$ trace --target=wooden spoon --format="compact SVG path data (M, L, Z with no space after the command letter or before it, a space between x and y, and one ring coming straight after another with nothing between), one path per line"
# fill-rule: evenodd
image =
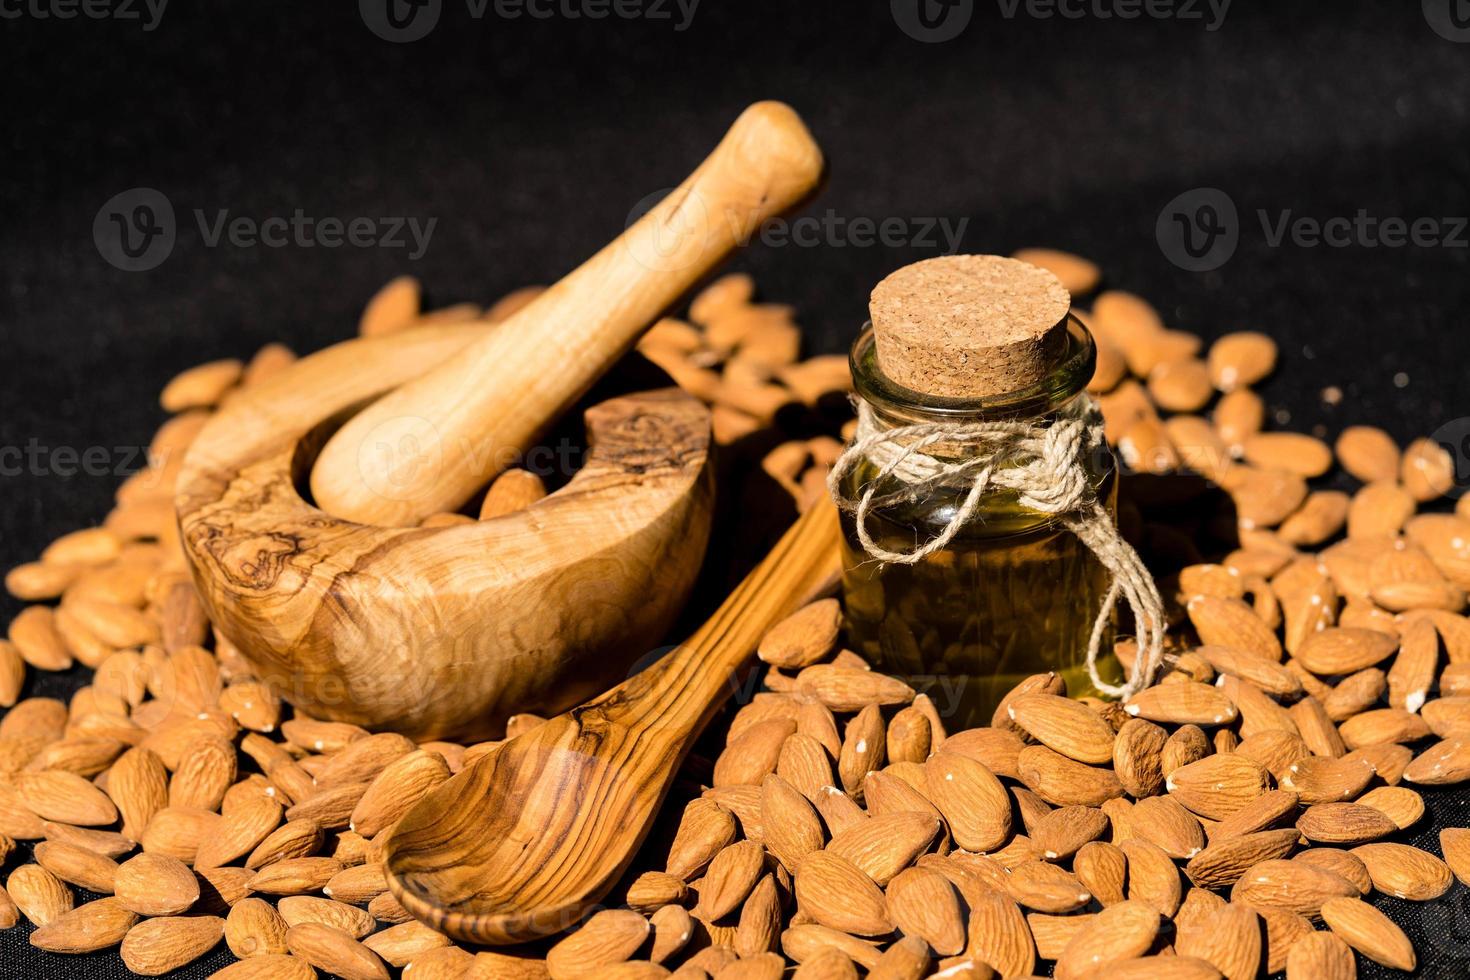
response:
M689 641L654 666L596 698L506 742L427 795L403 819L386 845L385 862L390 889L410 913L437 929L464 941L491 944L520 942L569 929L617 883L645 837L689 747L738 684L738 677L763 633L834 579L838 566L838 523L835 507L824 501L801 517Z

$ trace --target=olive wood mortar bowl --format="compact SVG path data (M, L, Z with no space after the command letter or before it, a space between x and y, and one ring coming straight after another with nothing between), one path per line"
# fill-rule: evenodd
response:
M273 378L236 396L203 428L184 463L176 502L182 541L199 594L213 622L273 690L315 717L425 738L498 736L512 711L559 712L625 678L628 664L660 641L679 610L699 570L710 528L709 410L676 388L639 392L602 401L585 412L588 449L583 465L565 486L522 511L471 524L423 528L364 525L332 516L306 500L302 491L318 448L351 410L447 361L493 328L482 324L417 328L400 334L346 341L303 359Z

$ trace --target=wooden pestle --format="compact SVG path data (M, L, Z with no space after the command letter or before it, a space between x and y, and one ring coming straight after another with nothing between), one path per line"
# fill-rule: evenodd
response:
M512 465L544 430L629 349L652 322L764 222L798 203L815 188L823 168L822 154L795 111L780 102L758 102L744 111L714 150L686 180L606 247L451 361L377 400L347 422L325 445L311 474L311 488L317 505L335 516L366 524L409 526L433 513L458 509L496 474Z

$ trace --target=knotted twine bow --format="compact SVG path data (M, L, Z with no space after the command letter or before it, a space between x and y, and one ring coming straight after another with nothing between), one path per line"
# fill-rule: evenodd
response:
M1056 516L1107 567L1112 579L1091 630L1086 660L1089 677L1099 691L1123 699L1150 685L1162 655L1164 608L1155 582L1135 550L1120 535L1114 520L1094 494L1081 458L1102 443L1102 422L1097 410L1089 402L1076 418L1062 418L1045 427L1021 422L929 423L880 429L870 405L859 399L857 435L830 470L827 488L840 507L855 514L856 533L866 553L881 561L912 564L945 547L976 513L986 492L993 488L1015 490L1023 507ZM870 536L867 523L874 505L917 501L936 491L968 482L969 488L958 511L942 531L910 552L889 551ZM1110 685L1100 678L1096 664L1102 641L1120 592L1132 610L1140 632L1139 650L1126 685ZM845 496L841 488L843 477L866 458L879 467L878 475L864 486L856 500ZM945 462L923 452L934 444L960 444L968 448L965 459ZM890 475L905 485L903 489L875 500L876 487Z

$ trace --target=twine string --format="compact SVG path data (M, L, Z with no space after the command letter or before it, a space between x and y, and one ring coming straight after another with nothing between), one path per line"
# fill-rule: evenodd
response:
M987 491L998 489L1015 491L1022 506L1057 517L1107 568L1111 580L1090 632L1086 661L1089 677L1098 691L1123 699L1150 685L1163 655L1163 603L1153 578L1134 549L1120 535L1113 517L1095 495L1082 460L1102 443L1102 421L1095 407L1089 404L1075 417L1062 418L1045 427L1016 421L965 423L925 423L892 427L880 426L869 403L858 401L858 432L830 470L827 487L840 507L854 515L857 538L866 553L883 562L914 564L947 547L961 529L973 519ZM938 533L907 551L891 551L873 538L868 525L874 509L902 502L914 502L968 483L967 489L953 517ZM1120 596L1129 606L1137 623L1139 650L1125 685L1108 684L1099 675L1097 661L1111 615ZM843 493L844 477L865 460L877 466L877 473L854 498ZM941 460L925 451L936 445L964 445L968 451L964 459ZM901 489L879 496L876 489L893 477Z

